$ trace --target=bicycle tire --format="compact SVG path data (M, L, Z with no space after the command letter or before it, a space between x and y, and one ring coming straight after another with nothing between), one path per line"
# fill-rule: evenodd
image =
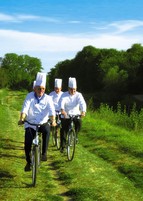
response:
M69 161L72 161L74 157L75 150L76 138L76 134L74 130L72 129L68 132L67 137L67 157Z
M40 167L41 160L42 154L42 150L41 141L39 139L38 152L38 167Z
M55 127L53 127L51 128L52 138L52 142L53 146L56 146L56 142L55 131L56 133Z
M56 145L58 151L60 148L60 128L57 128L56 131L55 135L56 139Z
M32 152L32 185L35 186L36 184L37 175L38 167L38 154L39 150L38 152L38 146L34 146Z

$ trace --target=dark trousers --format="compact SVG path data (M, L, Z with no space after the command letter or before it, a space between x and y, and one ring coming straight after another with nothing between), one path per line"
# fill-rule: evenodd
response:
M61 130L60 135L61 133L60 137L61 143L61 147L65 147L66 143L66 138L69 127L70 121L70 119L67 119L61 118ZM78 136L77 135L81 128L81 122L82 124L81 119L79 119L75 118L74 121L74 125L77 138Z
M31 162L30 158L30 154L31 150L32 142L36 133L37 132L33 129L29 127L25 129L25 139L24 146L26 158L26 160L29 164ZM43 124L43 125L39 127L38 131L42 133L42 154L46 154L48 149L48 147L50 136L50 126L47 124Z

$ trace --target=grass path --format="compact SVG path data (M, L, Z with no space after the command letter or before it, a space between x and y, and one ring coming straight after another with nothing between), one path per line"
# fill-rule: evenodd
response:
M95 124L92 118L84 120L83 130L80 134L79 139L79 143L76 148L75 159L71 162L67 162L65 153L62 154L53 147L51 141L50 143L48 153L48 162L42 162L38 175L37 181L37 185L35 188L31 187L31 173L24 172L25 160L23 146L24 132L23 127L18 127L17 123L19 116L16 103L14 99L8 99L9 101L0 105L0 121L2 126L0 128L0 152L1 156L0 171L0 200L7 201L76 201L143 201L143 190L140 185L138 188L133 181L124 173L124 174L118 169L119 159L120 157L120 165L122 162L122 167L127 162L130 164L136 164L143 168L141 159L131 155L131 152L123 153L119 148L117 142L114 143L115 139L111 139L111 135L108 139L108 130L103 132L103 128L102 122L98 123L98 128ZM136 174L140 175L140 181L142 178L141 172L136 172ZM97 128L94 134L94 126ZM88 127L89 134L87 132L87 128L86 123ZM121 130L116 130L117 134ZM110 132L114 132L111 129L110 127ZM89 128L93 129L89 132Z
M14 201L35 200L47 200L47 196L49 200L68 200L68 197L64 195L66 191L66 186L62 185L61 181L59 179L57 174L52 165L52 161L50 155L48 162L42 163L39 172L37 180L37 187L32 189L31 182L31 172L24 172L25 160L23 147L24 131L23 127L17 126L18 115L17 111L13 111L8 106L7 108L3 106L1 109L2 114L0 119L3 123L3 127L0 128L1 144L0 150L2 159L0 166L0 175L1 179L0 186L1 184L0 200ZM8 121L6 120L9 116ZM48 150L52 149L52 147Z

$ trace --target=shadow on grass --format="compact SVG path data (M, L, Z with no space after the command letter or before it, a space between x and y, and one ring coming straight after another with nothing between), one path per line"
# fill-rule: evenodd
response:
M26 185L23 187L20 188L33 188L37 187L32 185L34 184L30 183L22 182L22 184Z
M14 180L13 179L15 176L8 172L9 171L0 170L0 179L1 177L0 184L0 188L8 188L10 186L10 182Z
M1 157L12 158L22 158L20 159L26 158L24 156L20 156L13 154L8 154L2 153L4 154L0 154Z
M131 148L133 147L127 147L120 145L119 146L119 150L120 150L124 153L129 153L129 154L138 158L141 158L142 160L143 156L143 152L141 151L136 151Z
M0 170L0 177L1 179L6 178L13 178L14 176L7 171Z
M118 167L119 172L120 172L130 179L134 184L135 187L140 188L142 189L143 187L143 167L136 164L137 165L132 164L134 165L128 164L124 164Z
M9 142L18 143L22 143L23 145L23 142L18 141L10 139L5 138L1 138L1 142L5 142L5 143Z
M57 161L53 161L50 163L49 164L51 170L56 170L63 166L60 160L55 160Z
M32 184L25 183L27 182L22 182L22 185L25 185L23 186L16 185L16 184L13 179L14 179L15 175L13 175L7 171L1 170L0 171L0 176L1 180L0 184L0 188L29 188L33 187L32 182L30 183Z
M24 148L20 146L15 146L8 144L2 147L2 148L6 150L23 150Z
M16 141L9 139L3 139L5 138L1 139L0 146L2 149L11 150L23 150L23 146L20 145L24 143L22 142Z
M107 199L105 198L103 198L102 193L102 191L101 193L98 189L97 191L95 188L86 187L84 188L78 187L80 188L73 188L69 190L69 191L65 193L66 196L70 196L72 201L87 200L98 200L107 201Z
M16 187L16 184L10 184L6 185L4 184L0 186L0 188L6 189L9 188L7 189L11 188L15 188L16 190L16 188L21 189L19 188L23 189L28 188L34 188L37 186L34 187L33 184L24 183L24 181L21 186L17 185Z
M95 142L94 140L94 147L92 141L91 144L82 145L85 148L91 153L95 155L96 155L112 165L113 166L122 174L130 180L136 188L138 188L142 189L143 187L143 152L141 151L135 151L130 147L122 145L118 142L113 144L116 146L112 147L112 145L110 148L109 144L104 144L109 142L104 139L98 143L98 138ZM136 164L132 158L134 157L136 157ZM123 157L126 157L127 160L123 160ZM129 162L131 164L128 164L128 160Z
M131 181L132 181L135 187L143 189L143 163L140 161L139 163L133 164L135 163L130 161L130 164L127 164L129 163L123 161L122 164L117 162L120 161L121 154L121 152L119 156L119 154L111 150L109 150L106 148L104 148L98 147L94 149L90 152L97 155L106 161L116 166L117 170Z

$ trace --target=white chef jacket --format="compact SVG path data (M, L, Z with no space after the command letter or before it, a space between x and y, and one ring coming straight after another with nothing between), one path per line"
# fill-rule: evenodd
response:
M40 98L39 99L36 95L35 97L35 92L32 92L28 93L23 104L23 106L21 112L26 114L26 120L30 122L31 123L39 124L43 124L47 122L49 118L49 116L55 116L55 111L54 104L52 100L51 96L47 95L48 94L42 94L44 95ZM25 122L25 128L30 127L34 128L35 130L35 126L29 125L29 124Z
M58 94L54 91L52 91L49 95L51 96L54 103L55 109L55 111L60 111L59 101L63 93L62 91Z
M61 98L60 103L60 108L64 110L67 114L72 115L80 115L82 111L83 112L86 112L86 103L81 93L76 91L74 95L69 95L71 94L67 91L68 92L64 92ZM61 117L63 118L63 114Z

